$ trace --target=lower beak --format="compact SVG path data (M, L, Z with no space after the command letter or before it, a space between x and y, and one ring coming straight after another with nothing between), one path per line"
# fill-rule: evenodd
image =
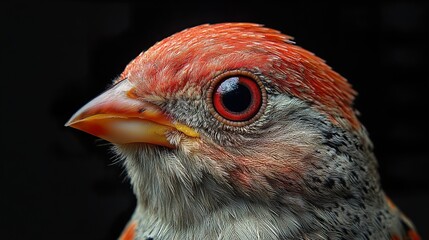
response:
M146 143L175 148L167 139L166 134L172 131L179 131L190 137L199 137L198 133L194 130L182 124L173 122L169 117L162 113L160 109L156 106L138 99L133 92L135 87L126 79L115 85L85 105L73 115L65 125L75 128L106 140L110 142L119 144L136 143Z

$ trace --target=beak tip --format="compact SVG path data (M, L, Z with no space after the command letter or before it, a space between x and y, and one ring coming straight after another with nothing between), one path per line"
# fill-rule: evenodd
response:
M66 127L72 127L72 125L76 123L76 118L74 117L70 118L64 125Z
M69 119L64 125L64 127L69 127L71 125L71 121Z
M63 125L66 127L74 127L72 126L81 120L85 118L82 113L82 110L80 110L78 111L72 115L68 121Z

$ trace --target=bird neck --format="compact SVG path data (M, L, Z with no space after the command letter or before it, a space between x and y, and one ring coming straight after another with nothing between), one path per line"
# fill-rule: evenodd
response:
M166 149L144 145L129 145L117 147L114 150L125 159L124 164L127 171L137 199L139 212L149 218L153 218L172 226L181 227L189 226L201 221L205 217L216 210L221 206L225 205L228 200L233 198L233 194L228 187L204 172L200 167L172 153L170 149Z
M207 238L208 234L216 234L212 238L222 234L228 239L236 239L238 234L239 239L248 239L249 233L264 239L309 238L319 232L337 219L343 219L347 222L352 222L353 218L365 219L365 214L370 215L374 212L371 206L375 209L379 208L383 194L380 190L376 165L369 144L362 145L363 140L353 136L329 129L329 134L313 154L311 163L314 167L293 184L301 191L292 191L293 185L283 184L277 185L277 181L269 182L275 194L269 197L265 196L247 195L234 186L233 179L217 179L214 174L208 173L206 169L178 152L146 145L130 145L117 147L115 151L125 159L124 163L138 200L137 214L142 235L149 237L156 236L167 239L172 239L179 236L183 239ZM349 216L344 210L352 206L356 206L360 209ZM338 169L338 163L345 169ZM373 203L367 203L368 199L372 199ZM357 189L365 186L365 190ZM326 171L330 174L322 174Z

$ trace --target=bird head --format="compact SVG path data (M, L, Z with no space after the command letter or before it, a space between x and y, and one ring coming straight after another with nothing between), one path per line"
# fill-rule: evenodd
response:
M173 215L195 219L219 208L235 205L255 203L275 206L284 205L292 212L299 212L308 206L332 201L333 197L353 193L353 187L349 180L351 165L359 164L364 155L368 155L370 144L352 106L355 92L347 81L312 53L294 44L290 37L260 25L247 23L225 23L197 26L175 34L157 43L128 64L124 71L114 82L112 87L81 108L66 125L89 133L113 143L115 150L123 159L139 203L144 208L166 218Z

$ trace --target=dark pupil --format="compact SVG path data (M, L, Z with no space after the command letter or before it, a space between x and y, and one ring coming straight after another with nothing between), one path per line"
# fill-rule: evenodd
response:
M252 101L252 96L250 91L247 86L240 83L238 77L235 77L228 79L221 84L218 90L222 96L222 102L225 108L232 112L236 112L239 113L244 111L248 108Z

